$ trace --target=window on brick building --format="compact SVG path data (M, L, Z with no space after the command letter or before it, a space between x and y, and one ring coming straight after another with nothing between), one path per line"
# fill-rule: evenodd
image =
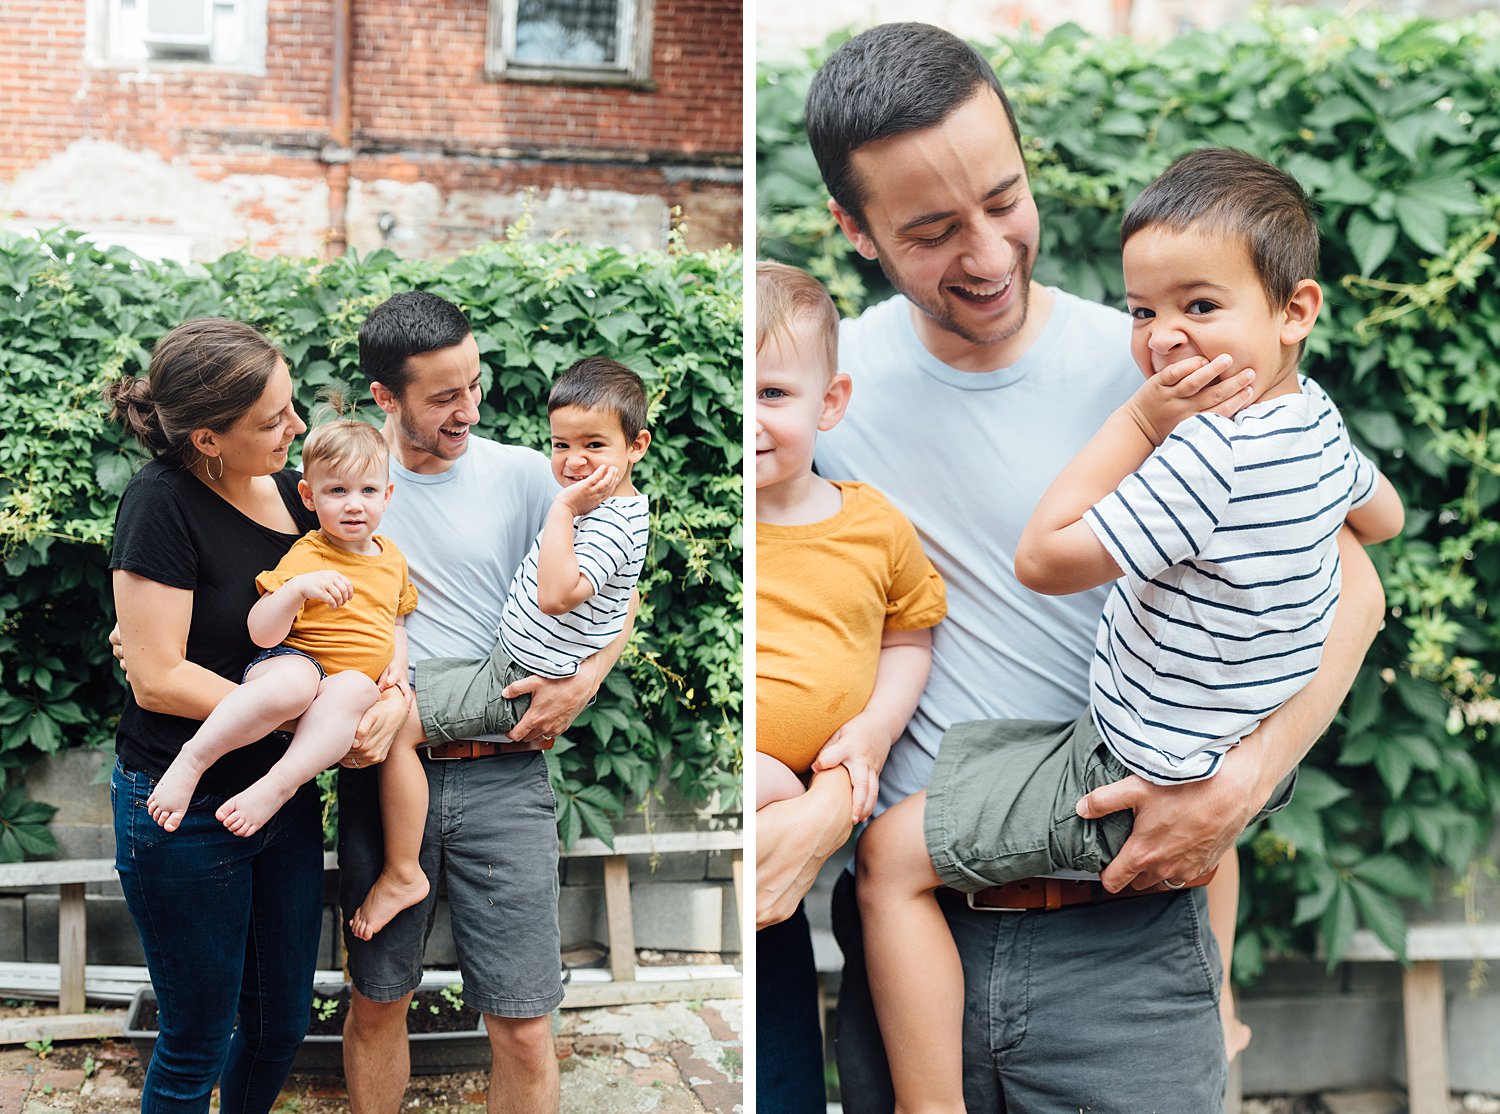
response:
M653 0L491 0L487 40L487 72L491 76L508 80L587 83L602 82L639 83L649 80Z
M87 0L89 57L95 64L195 64L259 73L264 71L267 0Z

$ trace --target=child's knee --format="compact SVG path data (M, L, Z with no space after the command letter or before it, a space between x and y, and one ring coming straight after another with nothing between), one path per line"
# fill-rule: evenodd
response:
M375 703L379 696L378 686L365 674L355 671L345 671L329 676L318 689L318 699L337 703L361 713Z
M307 660L289 656L272 661L280 661L282 666L266 671L253 679L258 682L257 695L267 710L278 715L284 720L295 719L305 711L319 693L321 681L316 665Z

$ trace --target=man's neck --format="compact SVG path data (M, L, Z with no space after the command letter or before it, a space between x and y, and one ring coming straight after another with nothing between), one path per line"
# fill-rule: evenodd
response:
M910 311L918 340L928 352L943 363L960 372L991 372L1012 366L1024 356L1042 335L1049 321L1055 302L1055 292L1037 282L1031 282L1027 314L1020 331L992 343L976 343L940 327L932 318L912 304Z
M756 489L756 519L758 523L780 526L810 525L833 517L842 507L842 493L835 485L810 471L801 475L770 486Z

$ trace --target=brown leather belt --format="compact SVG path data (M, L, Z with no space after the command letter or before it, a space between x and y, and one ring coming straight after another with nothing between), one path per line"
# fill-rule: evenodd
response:
M476 740L457 740L424 748L430 758L438 760L452 760L493 756L497 754L512 754L553 749L554 739L532 741L507 741L499 742Z
M1176 887L1163 883L1141 889L1126 888L1111 894L1097 879L1078 879L1043 877L1022 879L967 895L969 907L979 910L995 912L1050 911L1071 906L1094 904L1111 900L1182 891L1206 885L1216 873L1217 867Z

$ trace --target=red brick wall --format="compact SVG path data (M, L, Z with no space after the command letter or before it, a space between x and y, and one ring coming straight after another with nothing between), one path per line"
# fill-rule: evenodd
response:
M668 180L658 166L741 166L741 0L655 0L651 89L500 82L483 76L487 0L351 0L354 32L352 71L353 177L429 181L443 191L453 187L507 191L556 185L653 195L685 207L695 245L739 241L739 184ZM187 66L90 66L85 57L84 0L0 0L0 185L86 137L152 151L210 181L231 174L272 174L313 183L326 175L317 153L328 140L332 26L331 1L268 0L264 76ZM256 244L262 250L277 250L274 238Z

